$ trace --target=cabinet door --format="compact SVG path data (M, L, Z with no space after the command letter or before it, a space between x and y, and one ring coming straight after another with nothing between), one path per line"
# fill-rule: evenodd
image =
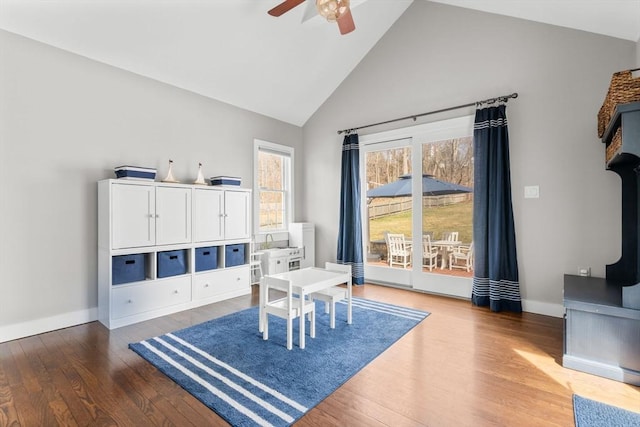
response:
M149 246L155 244L155 187L147 185L119 184L112 184L112 247L115 249L133 247Z
M251 237L250 228L250 193L237 191L225 191L225 213L224 217L225 221L225 239L231 239L247 238Z
M224 231L223 227L224 221L224 191L208 189L194 189L194 241L199 242L217 240L222 240L224 237Z
M270 275L275 274L277 273L276 269L277 271L276 259L270 259L268 263L268 267L266 273L264 274Z
M156 244L160 245L165 244L191 243L191 188L169 187L157 187L156 192Z
M277 261L277 267L276 269L277 273L281 273L288 272L288 262L286 258L282 258Z
M269 261L267 274L276 274L286 272L288 271L288 266L286 258L273 258L269 260Z

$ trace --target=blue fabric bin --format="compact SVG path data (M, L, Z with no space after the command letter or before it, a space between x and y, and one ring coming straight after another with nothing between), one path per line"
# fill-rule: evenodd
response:
M228 267L236 266L245 264L245 244L235 244L233 245L227 245L225 248L225 266Z
M187 274L187 266L186 262L187 258L186 249L178 250L159 252L157 254L157 277L159 278Z
M217 269L217 257L218 247L213 247L204 247L195 249L195 268L196 272Z
M145 280L145 254L130 254L132 255L112 256L112 284L114 285Z

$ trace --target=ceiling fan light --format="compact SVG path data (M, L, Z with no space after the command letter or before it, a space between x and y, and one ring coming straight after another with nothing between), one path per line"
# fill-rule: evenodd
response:
M331 22L335 21L341 17L349 8L350 0L316 0L316 6L318 13L326 19Z

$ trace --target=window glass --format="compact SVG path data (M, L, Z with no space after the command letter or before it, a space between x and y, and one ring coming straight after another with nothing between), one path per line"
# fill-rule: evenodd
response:
M257 227L258 232L268 232L286 230L291 217L292 196L291 185L292 156L293 152L292 148L256 140L256 183Z
M423 235L428 235L434 245L433 250L438 252L437 262L440 268L428 268L429 272L468 277L472 277L473 273L471 263L468 267L463 256L468 251L472 241L473 203L473 153L472 136L435 141L423 144L422 154L423 199L423 212L422 225ZM447 240L459 241L456 245L439 243ZM457 257L451 255L455 253Z

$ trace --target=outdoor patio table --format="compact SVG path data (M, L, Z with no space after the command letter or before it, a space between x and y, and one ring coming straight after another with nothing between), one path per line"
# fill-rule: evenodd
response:
M440 251L442 261L441 262L441 269L445 269L447 266L447 259L446 252L452 248L460 245L463 243L460 241L440 240L436 240L431 242L432 245L438 247Z
M345 283L347 284L347 323L352 324L352 278L351 274L344 272L333 271L315 267L310 267L271 275L268 276L291 281L294 292L298 294L302 313L302 305L304 302L305 296L317 291ZM262 315L262 311L267 297L266 293L267 287L260 286L259 298L259 331L263 332ZM299 323L299 348L305 349L305 316L300 316ZM271 284L268 288L275 288Z

